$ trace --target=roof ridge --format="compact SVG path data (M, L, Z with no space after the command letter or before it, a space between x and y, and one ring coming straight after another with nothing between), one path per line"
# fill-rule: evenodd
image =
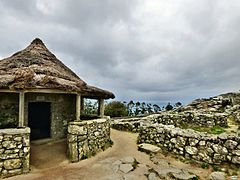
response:
M45 45L41 39L40 38L36 38L30 43L32 44L36 44L36 45L40 44L45 46Z

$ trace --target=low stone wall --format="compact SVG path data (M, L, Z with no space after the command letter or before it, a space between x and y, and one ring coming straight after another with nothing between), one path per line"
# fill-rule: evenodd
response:
M123 119L124 118L120 119L111 119L111 127L115 129L123 131L138 132L140 131L140 128L144 123L142 118L129 118Z
M164 112L154 116L152 116L151 121L154 123L159 123L163 124L168 125L180 126L184 124L191 124L200 126L205 127L212 127L217 125L220 126L224 127L227 126L227 122L228 114L224 113L213 113L215 114L207 113L202 113L191 111L187 111L185 112Z
M97 119L95 120L87 121L71 122L69 123L68 128L67 142L68 144L68 155L69 159L73 162L77 162L83 159L85 159L93 155L102 150L104 150L110 146L111 146L110 131L110 124L109 119Z
M111 127L118 130L137 132L139 132L144 125L155 124L155 123L167 125L173 125L177 127L181 127L187 125L195 125L205 127L212 127L217 125L222 127L226 127L227 123L228 115L225 113L206 114L195 112L174 112L170 111L172 112L163 112L159 114L155 114L144 117L130 118L126 118L112 119L111 122Z
M29 137L30 133L30 128L16 128L12 129L0 129L0 177L3 178L29 172L30 145L30 141Z
M225 162L237 165L238 167L240 164L240 136L236 134L228 134L212 135L205 133L198 132L188 129L184 129L176 128L172 125L153 124L153 125L142 128L139 134L138 143L148 143L156 145L164 150L181 156L188 159L204 162L211 164L219 164Z

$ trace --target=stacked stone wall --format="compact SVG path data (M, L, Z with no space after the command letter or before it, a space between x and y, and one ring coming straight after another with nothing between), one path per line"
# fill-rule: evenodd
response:
M30 141L29 137L30 133L30 128L21 128L17 129L1 129L0 132L0 177L3 178L29 172L29 168L30 148Z
M188 129L184 129L176 128L171 125L164 125L156 124L158 125L153 125L142 128L140 131L138 139L138 143L148 143L156 145L160 147L165 151L170 152L183 157L187 159L195 160L201 162L205 162L211 164L218 164L226 162L227 163L234 164L238 166L240 165L240 136L236 134L228 134L212 135L205 133L198 132Z
M150 115L145 117L134 118L116 119L112 119L111 124L112 128L119 130L129 131L134 132L139 132L143 126L143 125L156 124L173 125L177 127L181 127L187 125L206 127L210 127L217 126L226 127L227 123L228 115L224 113L206 114L194 112L163 112L159 114Z
M69 159L73 162L77 162L83 159L85 159L96 154L98 152L104 150L110 146L111 146L110 131L110 124L109 119L97 119L95 120L87 121L71 122L69 123L68 128L67 142L68 144L68 155Z

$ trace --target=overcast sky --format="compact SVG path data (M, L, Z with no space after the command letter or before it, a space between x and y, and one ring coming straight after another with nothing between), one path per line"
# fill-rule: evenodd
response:
M117 100L138 100L142 101L171 102L181 101L185 103L199 97L207 97L230 91L240 90L240 0L124 0L21 0L0 0L0 59L10 56L15 52L24 48L36 37L41 38L49 49L65 64L89 84L110 90L115 93Z

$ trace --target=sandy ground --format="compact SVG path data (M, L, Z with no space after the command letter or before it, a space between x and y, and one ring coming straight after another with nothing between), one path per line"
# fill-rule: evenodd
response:
M155 166L149 159L149 155L146 154L137 150L136 139L137 141L137 134L127 132L123 132L115 130L111 130L111 137L114 142L113 146L105 151L100 153L93 157L76 163L70 163L66 158L66 143L63 141L52 144L42 145L36 145L32 146L31 168L31 172L28 174L7 178L9 180L33 180L31 179L40 180L73 180L77 179L82 180L97 180L117 179L110 169L113 162L122 158L129 156L135 157L138 162L151 166ZM195 167L188 164L185 164L170 157L166 157L165 160L169 161L171 164L176 165L180 168L185 168L190 169L193 171L203 179L207 179L208 173L209 175L209 170L204 170L200 168Z

